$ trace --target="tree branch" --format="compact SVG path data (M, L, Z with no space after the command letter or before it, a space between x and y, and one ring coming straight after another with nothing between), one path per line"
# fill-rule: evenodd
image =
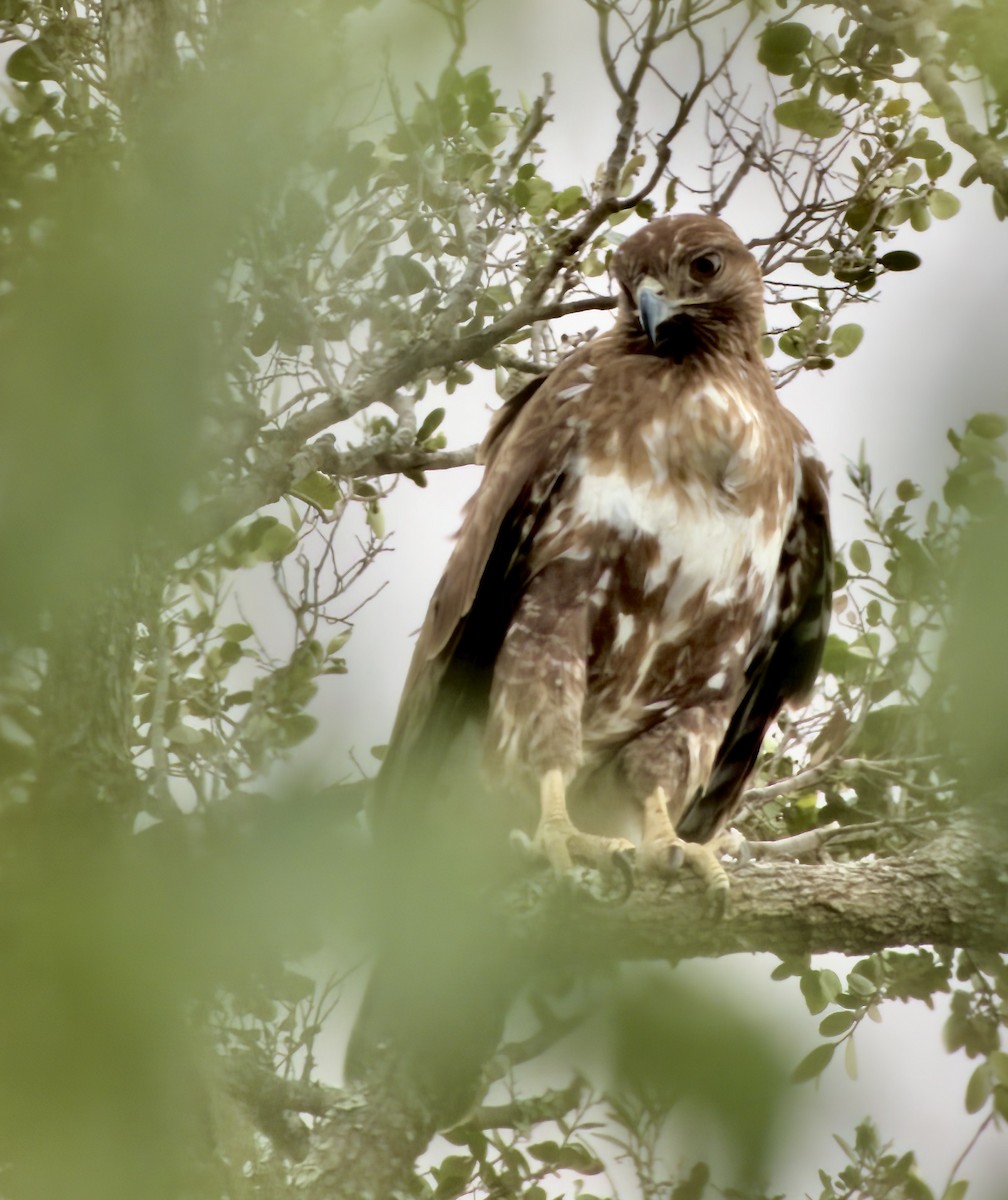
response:
M581 963L601 958L677 960L761 951L787 956L834 951L856 956L895 946L941 944L1003 952L1008 950L1008 908L1002 900L1006 881L1002 849L966 829L951 829L912 853L885 859L830 864L750 863L731 870L730 912L720 919L693 878L663 884L646 880L634 887L623 904L592 902L545 878L511 895L508 905L513 936L552 956L560 955Z
M930 98L940 111L949 138L964 149L974 158L980 178L994 189L1008 206L1008 176L1003 153L994 139L979 132L969 121L963 103L948 79L942 43L935 23L928 10L922 7L921 12L913 24L917 55L920 63L918 79Z
M554 967L639 959L677 960L761 951L789 957L833 950L856 956L889 947L938 944L1003 952L1008 950L1008 907L1003 903L1006 879L1004 848L989 835L964 826L948 830L915 852L888 859L818 865L750 864L732 870L730 911L722 917L713 912L698 879L684 876L669 883L640 880L623 900L602 899L544 872L514 885L504 898L504 920L493 936ZM390 1077L342 1094L313 1139L302 1177L313 1200L388 1195L410 1177L413 1159L433 1135L437 1121L422 1098L404 1094L404 1077L390 1069ZM476 1123L499 1127L520 1114L511 1106L477 1110ZM559 1092L550 1098L561 1108L571 1097Z

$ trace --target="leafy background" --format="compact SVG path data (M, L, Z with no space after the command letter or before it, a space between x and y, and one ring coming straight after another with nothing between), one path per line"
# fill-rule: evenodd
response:
M345 972L366 954L360 916L369 893L359 834L314 819L335 800L320 789L385 738L409 642L439 562L429 546L454 520L460 491L415 485L484 425L491 387L562 350L561 334L608 322L603 256L621 231L620 211L586 232L560 324L504 346L478 340L521 308L516 288L589 213L614 127L582 5L476 10L465 52L424 5L254 6L251 19L208 33L202 6L185 7L178 72L138 82L126 61L110 83L95 39L96 8L7 2L0 7L9 54L0 186L0 359L4 363L2 768L4 981L0 995L0 1151L11 1164L11 1195L275 1194L288 1187L334 1076ZM805 727L780 730L762 767L776 802L753 816L749 832L814 832L834 818L854 832L839 857L904 851L966 802L981 806L1001 777L1003 543L996 523L972 529L959 558L960 529L998 503L1003 422L973 410L1003 410L999 291L1004 240L979 181L963 191L936 124L888 95L862 155L886 163L885 203L873 216L860 200L838 210L829 264L810 229L799 284L772 286L773 364L854 501L840 521L854 624L830 649L824 704ZM700 1194L709 1160L720 1179L755 1176L788 1071L830 1087L855 1044L863 1067L919 1092L922 1046L936 1048L945 992L955 992L945 1029L955 1065L935 1087L973 1118L954 1143L896 1127L907 1092L878 1121L899 1147L889 1157L866 1126L834 1151L818 1122L784 1164L828 1197L869 1177L868 1194L927 1195L903 1149L913 1147L936 1194L971 1130L1002 1115L1007 1087L1000 1035L1007 984L1001 960L931 951L883 955L865 963L782 961L768 1005L812 1012L824 1044L807 1056L763 1038L753 982L771 967L736 963L655 978L632 971L566 991L555 980L519 1022L563 1026L564 1004L596 1013L601 1076L631 1083L601 1117L579 1090L544 1099L509 1131L463 1128L427 1162L439 1196L464 1193L474 1172L534 1196L571 1189L571 1171L594 1176L604 1141L643 1182L671 1169L670 1194ZM782 92L768 107L815 161L845 107L898 67L886 34L850 51L868 62L857 74L820 52L834 10L762 12L740 43L739 90L772 74ZM948 16L951 49L991 78L986 115L1002 134L998 8ZM490 208L529 229L529 250L503 236L485 275L465 275L480 229L457 201L492 193L496 155L522 149ZM687 127L660 185L624 227L671 202L693 208L684 177L706 154L707 134ZM962 792L923 754L945 730L966 746ZM767 193L738 191L725 211L746 237L761 236ZM660 146L628 147L611 186L621 195L645 181ZM660 1118L674 1083L695 1093L685 1135L670 1147ZM676 105L653 78L642 91L643 126L662 129ZM958 605L956 655L930 670L950 602ZM554 72L553 123L535 122L543 68ZM867 296L880 280L886 302L834 314L833 301ZM559 1125L532 1129L550 1101L571 1101ZM408 473L390 500L381 481L389 464ZM869 1040L878 1014L895 1063ZM381 552L387 528L400 530L396 559ZM820 764L824 774L790 792L791 780ZM875 1106L875 1073L856 1110ZM890 1032L906 997L905 1038ZM916 1024L933 996L940 1020ZM385 574L393 586L359 610ZM813 1156L830 1178L809 1181Z

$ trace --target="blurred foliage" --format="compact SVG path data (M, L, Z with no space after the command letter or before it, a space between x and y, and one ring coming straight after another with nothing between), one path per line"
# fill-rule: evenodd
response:
M823 1188L817 1200L851 1200L855 1197L869 1197L873 1200L933 1200L934 1194L917 1173L914 1153L909 1151L899 1156L892 1152L891 1143L882 1143L873 1123L867 1119L856 1127L853 1145L840 1137L835 1138L848 1160L848 1164L833 1179L824 1171L819 1172ZM940 1200L960 1200L964 1192L952 1185Z
M661 213L687 192L728 216L755 177L779 200L780 224L757 243L771 298L765 347L780 383L858 352L862 327L839 315L926 258L923 230L958 213L957 185L984 184L1004 216L1005 8L997 3L855 15L846 7L694 4L592 4L621 132L593 180L552 179L539 139L552 96L517 101L467 49L463 0L268 0L105 4L0 0L5 85L0 106L0 547L6 571L0 595L0 1167L4 1197L286 1196L328 1097L317 1070L325 1029L362 942L390 917L355 821L361 790L291 781L293 767L340 730L318 731L319 689L338 687L344 709L362 700L343 653L384 536L383 497L398 472L414 483L455 462L442 427L448 398L479 376L504 390L551 364L581 332L549 321L612 307L604 275L623 220ZM1008 560L1003 417L989 412L949 435L954 458L941 498L906 480L884 497L864 461L850 469L866 532L847 547L837 577L837 624L819 697L804 716L783 719L767 745L745 830L757 838L841 826L827 846L836 858L904 853L970 808L978 821L1004 825L1006 646L1000 628ZM568 991L539 982L531 989L532 1036L500 1051L491 1070L509 1103L476 1107L413 1181L416 1196L607 1196L628 1170L642 1194L690 1200L713 1194L718 1164L672 1164L667 1137L680 1107L694 1105L735 1150L735 1196L754 1199L773 1166L771 1127L787 1073L747 1007L693 992L666 969L644 977L585 965ZM808 962L785 962L827 1039L794 1072L814 1079L841 1048L851 1070L856 1028L885 1002L951 995L947 1048L977 1061L964 1104L983 1121L1007 1118L1004 963L947 948L885 951L853 965L845 980ZM453 999L446 1044L430 1046L432 1074L451 1058L474 1003L503 970L492 939L462 964L436 942L416 946L434 1005ZM824 1196L929 1196L907 1156L896 1159L865 1124ZM604 1087L578 1077L543 1091L520 1074L524 1063L594 1018L611 1053ZM452 907L472 925L484 910L454 900L448 872L427 870L409 902L434 922ZM648 128L632 88L675 74L667 128ZM710 132L710 162L690 166L666 154L679 130L702 114ZM733 55L777 88L744 100L732 83ZM962 75L976 75L974 128L954 109ZM917 63L931 70L928 101L903 84Z

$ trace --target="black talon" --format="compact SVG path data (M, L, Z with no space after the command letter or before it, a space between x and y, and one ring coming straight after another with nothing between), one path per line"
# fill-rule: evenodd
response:
M678 871L681 867L685 859L685 851L680 843L675 843L669 847L666 862L666 869L670 871Z

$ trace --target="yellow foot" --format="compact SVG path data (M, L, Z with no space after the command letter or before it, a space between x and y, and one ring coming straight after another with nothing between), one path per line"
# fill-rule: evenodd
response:
M708 845L684 841L673 834L643 842L637 852L637 860L643 872L662 874L677 870L684 865L702 879L710 893L727 893L729 889L728 876L714 848Z
M550 864L556 872L561 874L570 870L575 860L599 867L609 867L615 865L618 854L634 852L633 843L625 839L585 834L568 822L564 825L559 823L540 824L533 840L533 846Z
M709 893L715 898L720 908L725 906L729 889L728 876L719 859L719 839L708 845L684 841L676 833L668 814L667 797L663 788L659 787L645 800L644 823L644 836L637 852L637 860L643 872L662 874L677 870L684 865L702 879Z
M633 843L625 839L587 834L577 829L570 820L566 807L564 783L562 773L554 768L542 777L540 784L541 816L532 844L535 851L544 857L558 874L569 872L575 860L602 867L612 866L619 855L634 850Z

